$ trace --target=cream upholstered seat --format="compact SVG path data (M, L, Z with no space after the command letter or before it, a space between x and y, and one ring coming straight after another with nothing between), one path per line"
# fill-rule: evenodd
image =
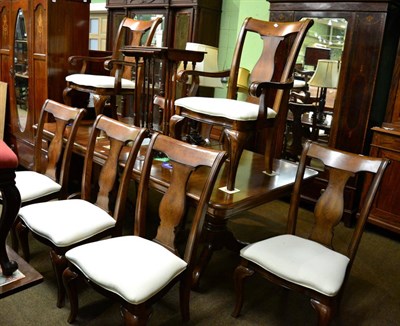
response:
M27 227L32 230L39 236L48 240L57 247L70 247L75 244L114 227L116 223L115 219L111 216L103 209L83 199L68 199L36 204L25 207L21 209L19 215Z
M228 166L226 192L235 192L235 180L241 155L245 147L251 150L265 154L265 173L273 176L273 159L279 157L282 150L283 136L287 113L287 106L290 90L293 85L293 74L296 58L307 31L313 23L312 19L288 23L263 21L252 18L246 18L240 31L236 45L230 70L219 72L207 72L187 70L179 73L180 81L185 83L189 81L191 76L192 84L189 91L188 96L175 100L176 114L171 117L170 124L170 135L179 139L183 137L184 123L187 119L194 120L200 123L220 127L225 135L223 144L228 153ZM249 95L245 101L237 101L238 83L238 77L243 47L247 34L255 34L260 40L261 53L249 76ZM199 79L202 76L218 78L229 77L226 99L195 97Z
M73 143L81 120L85 114L85 110L70 107L52 100L46 100L42 107L36 131L34 154L34 163L33 170L17 171L15 179L16 186L20 193L22 207L35 203L58 199L64 199L68 194L68 185L71 155ZM58 125L55 136L47 145L49 149L48 155L42 155L46 142L44 135L45 123L56 120ZM11 230L13 249L18 250L17 232L16 229L19 221L18 217ZM29 260L29 247L23 248L25 258ZM67 141L64 148L62 140L65 137Z
M189 321L189 303L194 267L198 257L196 253L209 200L222 163L225 157L225 152L194 146L161 134L154 133L147 149L138 187L133 235L126 235L81 245L66 252L66 256L70 264L63 274L63 280L70 300L71 312L68 322L74 322L78 311L78 294L81 277L96 290L120 303L125 325L145 325L150 317L152 304L162 297L175 283L180 282L180 302L183 321ZM157 163L153 159L161 152L169 159L168 165L161 168L166 178L162 197L156 210L159 216L151 216L148 208L150 173ZM187 192L191 177L200 168L204 173L204 187L199 195L196 207L189 219L187 215ZM145 232L154 217L159 219L157 230L153 232Z
M62 273L66 266L65 252L79 244L121 234L125 212L126 197L132 169L140 146L147 133L146 129L127 125L100 114L92 126L85 157L80 197L43 203L34 204L21 208L19 215L21 222L19 227L21 240L28 241L23 230L30 230L34 237L51 248L50 255L55 272L58 288L57 306L61 307L64 303L65 292L62 282ZM100 171L95 167L99 162L95 155L95 150L107 154ZM121 159L124 159L124 168L120 167ZM127 143L131 143L130 149L126 151Z
M243 121L253 121L257 119L259 110L259 105L252 103L239 101L230 99L220 98L194 97L185 97L175 101L175 105L184 107L194 112L206 114L212 114L213 116L226 117L227 119ZM267 107L267 112L266 119L275 118L277 113L273 110Z
M120 24L111 56L101 57L91 57L73 56L69 58L70 65L83 64L79 73L73 74L66 76L67 85L63 92L64 102L70 105L75 104L74 99L77 91L92 95L96 115L103 113L106 101L109 101L111 112L108 114L115 118L117 117L117 109L116 96L136 96L135 103L140 103L140 92L135 94L136 85L140 88L143 76L141 72L140 65L136 63L134 58L125 57L120 49L128 45L132 46L151 45L154 36L158 25L163 21L160 17L150 21L133 19L128 17L124 17ZM110 70L109 75L105 74L104 75L87 73L91 64L95 64L99 65L99 62L105 66L101 68ZM121 108L122 115L125 115L125 108ZM122 104L124 107L124 100Z
M74 74L66 77L66 81L79 85L92 87L97 88L114 88L115 84L115 77L109 76L105 76L85 74ZM127 79L121 78L121 88L126 89L135 89L135 82Z
M304 147L300 160L290 204L286 234L271 237L248 245L240 250L241 260L234 273L234 281L236 293L236 303L233 316L238 317L242 308L243 302L244 279L256 273L278 285L304 294L310 298L311 304L318 314L318 325L328 325L333 317L343 293L344 283L348 278L375 195L389 161L385 159L369 157L346 152L319 145L308 141ZM360 177L365 174L369 174L374 179L361 204L356 225L348 239L347 246L339 250L334 247L334 231L341 220L345 206L344 202L347 181L354 176ZM299 206L304 174L307 162L312 160L324 173L329 182L317 202L314 211L314 221L303 226L297 230L299 215ZM289 313L285 308L284 313Z
M34 171L16 171L16 185L20 193L22 203L30 202L52 194L58 194L61 189L62 185L49 177L41 173Z
M132 304L138 305L148 300L162 289L177 276L183 272L187 266L186 262L166 248L150 240L133 235L113 238L91 243L74 248L67 252L66 256L68 260L78 267L85 276L89 280L109 291L118 294L126 301ZM110 277L117 269L118 277ZM101 253L101 259L97 256L93 254L95 252ZM116 263L106 263L112 261Z
M340 253L333 251L322 245L313 241L293 235L286 234L263 240L247 246L241 250L240 255L250 261L288 281L311 289L329 296L333 296L337 294L343 282L350 259L346 256Z

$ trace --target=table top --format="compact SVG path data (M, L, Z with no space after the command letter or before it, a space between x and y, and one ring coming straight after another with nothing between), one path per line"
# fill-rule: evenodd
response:
M213 217L222 218L226 219L241 212L282 197L290 193L295 180L297 169L297 164L289 161L280 159L274 161L274 169L277 175L269 176L263 173L264 167L264 156L259 154L245 150L242 155L240 162L236 179L236 187L240 191L230 194L219 189L220 188L226 186L226 177L227 167L225 162L220 172L209 203L208 214ZM151 174L152 187L164 192L168 184L169 172L167 168L162 167L162 163L156 162ZM200 169L191 177L188 190L188 196L196 200L198 199L204 180L203 174L204 170ZM305 175L305 179L310 179L316 176L318 172L312 169L306 169ZM139 170L138 165L140 162L135 165L135 169Z
M25 277L22 278L2 286L0 286L0 299L5 297L23 290L40 283L43 281L43 276L38 272L24 260L13 250L7 246L6 248L9 259L18 262L18 269Z
M218 188L226 186L226 162L223 166L220 172L213 192L211 196L208 212L209 215L220 218L228 218L236 214L289 194L294 183L297 170L297 163L281 159L274 161L274 169L277 175L269 176L264 173L264 156L250 151L244 150L239 164L238 173L236 179L236 186L240 191L232 194L228 194ZM151 186L160 191L164 191L168 187L169 173L168 169L162 167L162 162L156 162L151 174ZM204 180L202 176L203 170L199 169L192 177L189 183L188 196L194 200L198 200L199 196ZM84 155L86 151L86 146L89 135L90 126L83 126L79 128L76 138L74 148L74 152L80 155ZM102 164L107 155L108 149L106 142L102 148L96 148L96 159L97 163ZM136 179L139 178L142 162L139 158L135 164L132 176ZM305 174L305 179L310 179L318 175L318 171L307 168ZM143 157L146 149L143 145L139 156ZM52 124L44 126L46 129L51 131Z

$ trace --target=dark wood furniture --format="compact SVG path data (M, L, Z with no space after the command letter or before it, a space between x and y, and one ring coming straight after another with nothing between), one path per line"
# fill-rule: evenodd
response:
M159 46L181 49L185 49L186 42L195 42L214 46L218 46L219 36L220 20L222 4L222 0L129 0L107 0L106 5L108 12L107 45L108 50L112 49L115 39L116 32L121 20L126 16L138 19L150 19L156 16L162 16L164 20L162 26L162 38L154 43Z
M169 134L169 127L170 117L175 114L175 109L174 102L177 97L180 97L183 91L183 85L177 84L177 69L182 61L185 65L190 62L193 66L204 59L204 52L195 51L163 47L143 47L127 46L122 49L124 55L131 58L138 62L142 62L143 79L142 88L142 102L136 102L133 108L134 118L135 125L142 126L148 128L152 131L156 130L167 135ZM161 75L155 70L162 65L163 74Z
M2 286L0 286L0 299L18 292L40 283L43 281L43 276L38 272L30 265L20 257L17 253L7 246L7 253L9 258L14 261L18 264L18 269L24 276L24 277Z
M134 46L147 46L151 45L154 35L158 26L162 21L161 17L153 20L137 20L125 17L120 24L111 56L99 57L93 57L73 56L67 59L71 65L76 65L81 67L79 74L73 74L66 77L66 86L63 92L64 102L69 105L75 105L86 108L89 101L78 104L73 101L75 92L81 92L92 95L96 115L102 114L107 103L107 114L115 118L118 116L117 111L117 96L122 96L120 112L123 117L129 116L124 97L134 97L134 103L140 103L141 92L135 92L142 89L143 79L143 74L140 64L136 64L133 57L125 57L120 49L127 45ZM107 75L94 75L88 70L90 63L102 63L109 72Z
M293 78L295 62L306 34L313 23L312 19L299 22L277 23L270 21L264 21L248 17L244 20L238 36L230 69L225 71L215 72L205 72L189 70L180 74L180 78L185 82L192 76L192 91L186 96L175 101L176 115L172 116L170 123L170 136L182 139L185 123L190 120L222 128L224 136L223 143L228 154L228 175L226 189L229 192L241 190L234 185L242 152L245 147L264 154L265 160L264 170L266 174L273 175L273 159L281 156L282 144L288 110L288 103L290 91L293 85ZM250 35L256 35L263 45L259 58L252 70L249 77L249 95L245 101L237 101L238 85L238 76L243 48ZM198 76L220 78L224 77L228 78L228 88L226 98L198 97L196 94L199 84Z
M190 309L189 304L191 288L191 277L197 258L197 250L209 200L221 166L226 157L225 152L197 147L155 132L149 143L143 164L137 194L134 228L133 234L86 245L67 251L66 256L71 263L63 274L63 279L68 291L71 306L70 323L74 321L78 310L78 291L80 284L78 276L85 279L102 294L112 298L121 304L121 310L125 325L146 325L152 311L152 305L163 296L178 282L180 286L180 305L183 322L190 320ZM149 184L153 162L162 152L170 159L164 173L171 174L168 190L163 195L156 210L158 214L153 217L154 207L149 208ZM187 195L188 182L198 169L203 169L204 186L199 194L198 204L191 218L187 218ZM147 230L153 218L160 219L153 241L149 240ZM120 274L116 278L115 272Z
M311 18L315 17L344 18L347 22L347 31L346 35L336 99L333 110L333 117L328 145L335 148L355 153L368 153L371 136L370 127L376 125L381 125L385 115L388 94L391 86L390 81L392 77L400 31L396 25L400 18L399 2L390 0L376 0L341 2L331 1L270 0L270 20L289 21L298 20L304 17ZM362 179L356 179L346 189L345 213L344 218L349 225L354 219L362 188ZM303 198L314 203L318 197L321 190L326 188L326 176L323 174L315 179L304 192Z
M373 201L389 161L384 158L375 158L336 150L309 142L305 146L300 160L299 169L292 194L289 210L286 234L276 236L250 244L240 251L241 261L234 273L234 280L236 292L236 304L233 314L234 318L239 315L243 304L244 286L244 280L256 273L262 276L271 282L281 286L301 293L309 297L312 307L316 310L318 317L318 325L323 326L329 325L334 316L343 293L344 284L347 279L351 269ZM344 207L344 194L345 184L357 174L367 174L373 175L372 181L368 189L368 194L362 203L356 226L343 249L334 248L334 230L341 220ZM321 195L317 202L314 212L314 219L308 226L307 230L296 229L299 212L299 206L301 191L301 186L306 165L309 160L317 160L322 164L322 168L329 170L328 188Z
M62 272L68 266L64 255L66 251L78 245L108 237L121 235L125 217L126 198L131 177L131 172L141 144L147 133L146 129L128 125L100 114L91 127L90 136L86 140L85 158L80 193L67 199L33 204L21 208L19 212L20 223L17 229L21 243L27 242L26 230L30 231L35 238L50 248L50 256L57 282L58 291L57 306L62 308L66 296L62 282ZM105 145L99 149L107 152L107 157L100 170L96 164L95 151L99 142ZM123 167L119 164L122 157L125 162ZM24 249L26 244L21 244Z
M32 126L37 123L41 108L47 98L62 102L62 92L65 86L65 76L73 71L68 67L68 57L74 54L87 55L88 51L89 27L89 1L73 0L54 1L46 0L1 0L0 5L1 23L2 21L0 48L0 75L1 81L7 82L9 86L7 112L7 121L5 138L19 157L19 164L31 170L33 163L33 142L34 132Z
M398 188L400 181L400 124L388 123L384 123L382 127L372 127L373 135L370 152L371 156L390 159L391 163L387 170L383 179L381 187L376 197L369 216L369 222L385 229L398 233L400 233L400 195ZM371 182L371 178L367 178L363 191L364 197Z
M391 159L392 163L388 168L382 184L381 190L378 193L370 215L370 222L393 232L400 233L400 197L398 193L399 176L400 146L400 44L399 42L393 73L384 124L377 124L372 129L372 140L371 144L370 155L380 157L387 157ZM366 181L367 186L369 181Z
M331 50L326 48L306 47L304 58L304 65L308 65L313 66L315 69L316 67L319 59L330 59L330 52Z
M46 100L41 110L38 124L36 128L36 136L34 142L34 165L32 170L16 171L16 185L21 196L21 206L58 199L66 199L69 194L74 191L70 177L70 167L74 138L78 129L79 124L85 113L84 109L73 108L51 100ZM45 123L56 121L57 127L53 138L48 142L44 138L44 133ZM16 225L19 219L17 219L11 230L12 248L18 252L18 244L16 232ZM29 248L23 248L24 257L29 261ZM64 142L64 134L68 126L69 133Z
M230 195L218 189L226 185L227 167L223 167L219 174L208 206L206 220L204 226L204 232L203 247L199 262L195 269L193 277L193 287L198 287L202 273L210 260L214 251L227 248L238 252L243 245L241 241L235 238L227 226L228 220L235 215L268 202L281 198L290 194L292 190L297 170L297 164L284 160L274 160L274 166L275 176L268 176L263 173L264 161L264 156L244 149L238 168L240 172L237 176L236 184L242 191ZM155 160L150 181L151 187L163 193L168 187L170 175L162 166L162 162ZM204 182L203 172L199 170L193 177L188 189L188 195L195 205L199 198ZM89 128L80 128L75 141L74 151L79 155L84 156L87 150L87 145L89 134ZM107 151L101 146L96 152L96 163L102 165L107 157ZM144 164L141 160L137 160L131 177L139 181L139 172ZM312 169L306 169L304 180L310 180L316 177L318 172ZM54 131L49 125L47 137L51 138ZM141 157L145 151L145 146L140 153Z
M0 218L0 264L3 275L8 276L12 275L13 272L17 270L18 264L14 261L9 260L6 249L6 241L7 237L16 217L21 204L21 198L18 190L15 184L15 171L18 166L18 160L16 156L3 140L0 140L0 182L1 204L2 206Z

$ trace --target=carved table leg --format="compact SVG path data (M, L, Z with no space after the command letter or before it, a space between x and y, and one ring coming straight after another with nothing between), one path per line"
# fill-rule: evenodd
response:
M223 249L224 247L235 252L239 252L246 244L241 242L235 238L231 231L227 227L227 220L222 218L214 218L207 215L203 230L203 237L202 241L204 245L203 249L200 255L198 263L193 272L192 289L198 289L201 275L209 262L211 258L214 251Z
M15 185L15 173L14 169L1 169L0 178L0 189L2 196L2 210L0 220L0 263L4 276L11 276L13 272L18 269L18 264L14 261L9 260L6 250L6 239L11 227L13 224L18 213L21 203L20 193L19 192Z

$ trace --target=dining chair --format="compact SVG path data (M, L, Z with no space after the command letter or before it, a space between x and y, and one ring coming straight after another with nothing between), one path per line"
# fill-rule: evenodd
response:
M271 237L248 245L240 251L241 260L234 272L234 282L236 294L236 303L232 316L238 317L242 308L244 299L244 281L247 277L257 274L277 285L303 294L309 297L312 306L317 312L318 325L328 325L336 312L353 264L375 195L389 161L386 159L370 157L342 151L327 147L308 141L305 145L299 165L293 190L289 209L286 234ZM335 248L334 233L335 229L340 223L345 206L346 184L349 179L366 173L374 177L366 196L360 206L355 227L351 231L346 247ZM322 193L315 206L314 213L314 223L310 223L310 233L306 232L306 227L296 228L299 217L299 206L302 187L302 179L306 166L306 162L310 159L317 165L328 172L329 180L326 188Z
M229 168L226 188L227 192L235 191L235 180L241 155L245 146L252 150L263 152L265 156L265 174L273 175L273 159L279 156L282 151L283 137L286 121L288 100L290 91L293 86L293 75L295 62L306 33L313 23L310 19L294 22L274 22L264 21L252 18L246 18L239 33L230 70L214 73L189 70L180 71L180 82L187 83L189 76L194 76L192 87L187 96L175 100L176 114L171 117L170 124L170 136L180 139L184 130L185 120L189 119L223 128L224 144L228 154ZM249 95L245 101L237 101L238 82L238 72L241 65L242 53L246 38L251 34L259 37L252 39L251 48L256 49L255 43L259 39L262 44L262 50L259 58L249 76ZM197 87L198 76L222 78L228 77L227 98L218 98L194 96ZM254 139L249 140L252 134Z
M68 322L72 323L76 318L78 310L78 292L81 277L100 293L120 303L125 325L145 325L149 319L153 304L169 291L174 284L180 282L180 307L183 320L189 321L189 303L194 263L198 260L196 253L211 193L221 166L226 156L225 152L192 145L155 132L146 153L138 187L133 235L127 235L90 243L69 250L66 254L70 266L63 272L63 279L70 302L71 311ZM155 210L148 205L149 191L152 187L150 173L154 164L162 164L162 173L166 178L162 198L159 202L158 209L159 224L154 239L146 230L154 217L149 213ZM196 201L194 214L187 215L188 196L186 194L190 182L202 182L203 188ZM162 152L170 161L162 163L156 160ZM199 169L205 170L204 178L195 177ZM188 235L185 243L184 236Z
M43 105L40 114L36 130L34 145L34 161L32 170L22 170L16 171L16 186L19 191L21 198L21 207L35 203L58 199L65 199L72 190L68 188L69 182L70 165L73 145L78 128L85 113L84 109L73 108L55 101L47 99ZM44 134L46 123L54 120L57 126L55 134L50 142L46 141ZM17 217L10 231L11 237L11 244L14 250L18 250L19 247L16 228L19 220ZM29 247L22 248L26 257L29 256ZM46 156L42 153L47 149ZM65 146L63 139L66 139Z
M50 247L50 256L57 282L58 290L57 306L62 307L64 303L65 292L62 282L62 273L67 264L64 254L70 249L81 244L107 237L121 234L125 216L125 207L128 188L134 163L143 140L148 134L146 129L128 125L100 114L93 123L85 155L80 193L63 200L32 204L21 208L19 212L20 223L17 230L21 243L29 241L25 233L28 229L36 239Z
M134 63L134 58L124 56L120 49L126 46L142 46L140 45L150 46L158 26L162 21L161 17L151 20L137 20L129 17L125 17L120 24L111 56L96 57L72 56L68 60L71 65L81 65L80 73L68 75L66 78L67 85L63 92L64 103L71 105L76 92L82 92L91 94L93 98L94 107L96 115L104 113L106 101L109 102L111 112L107 114L114 118L117 118L117 104L116 97L119 95L124 97L129 96L140 96L140 94L135 94L135 89L141 89L140 85L143 81L143 75L139 69L132 69L132 63ZM98 64L103 62L105 70L110 70L109 75L98 75L88 73L90 64ZM137 73L133 81L132 79L133 73ZM118 64L110 64L114 61L118 61ZM141 100L135 99L139 104Z

